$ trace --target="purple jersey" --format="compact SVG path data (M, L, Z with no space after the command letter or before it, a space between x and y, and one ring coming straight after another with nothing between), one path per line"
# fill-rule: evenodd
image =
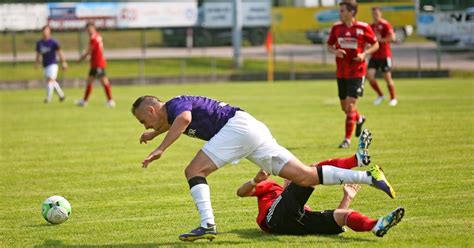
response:
M52 39L44 40L42 39L37 42L36 47L36 51L42 55L42 61L43 67L46 67L52 64L57 64L56 55L56 51L60 48L59 44L56 40Z
M169 125L173 123L176 117L185 111L191 111L192 117L192 121L183 133L191 137L195 137L204 140L210 140L214 135L218 133L223 126L228 122L228 120L234 116L236 111L241 110L240 108L231 106L226 103L220 102L209 98L198 96L178 96L166 102L166 107Z

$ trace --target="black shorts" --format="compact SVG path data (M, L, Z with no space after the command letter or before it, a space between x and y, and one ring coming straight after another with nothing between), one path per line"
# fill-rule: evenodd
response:
M341 100L345 99L349 96L355 98L361 97L363 96L364 84L364 78L337 78L338 90L338 95Z
M106 75L105 68L91 68L89 72L89 76L91 76L95 77L100 78Z
M377 71L386 72L392 71L391 70L392 65L391 58L386 58L384 59L370 59L368 66L369 69L373 68L374 69Z
M318 211L313 212L304 209L304 206L314 190L312 187L302 187L295 184L291 183L279 197L274 202L268 212L266 218L267 224L271 232L276 234L297 235L322 234L338 234L344 232L344 229L335 222L333 215L334 210Z

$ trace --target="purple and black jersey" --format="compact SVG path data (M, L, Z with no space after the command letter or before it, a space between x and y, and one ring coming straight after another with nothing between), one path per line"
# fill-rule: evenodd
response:
M241 110L240 108L231 106L226 103L220 102L209 98L198 96L178 96L168 101L165 104L167 111L169 124L173 123L176 117L185 111L191 111L192 117L192 121L183 133L191 137L195 137L207 141L211 139L214 135L218 133L223 126L228 122L228 120L234 116L236 111Z
M56 55L56 51L60 48L59 44L56 40L52 39L44 40L42 39L37 42L36 47L36 51L42 55L42 61L43 67L46 67L52 64L57 64Z

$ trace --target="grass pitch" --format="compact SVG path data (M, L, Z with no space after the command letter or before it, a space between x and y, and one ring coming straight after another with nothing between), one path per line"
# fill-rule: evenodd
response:
M244 83L119 87L112 88L118 105L114 110L106 108L102 88L96 85L88 108L75 107L72 100L82 96L82 89L65 89L68 97L65 103L53 102L47 105L43 104L44 90L0 91L1 158L0 247L148 247L189 245L178 240L178 235L198 226L199 218L189 193L183 170L204 142L183 136L161 158L144 171L139 164L161 141L160 137L147 145L140 145L138 139L143 129L130 113L130 105L136 97L145 94L157 95L164 100L180 94L206 95L242 107L267 124L280 144L287 147L304 162L309 163L333 157L350 156L355 150L355 137L349 150L336 149L344 134L344 116L339 106L335 80L320 82ZM399 197L393 201L380 191L364 185L351 207L371 217L380 217L400 205L406 208L405 219L382 239L370 234L350 231L338 236L310 236L300 237L267 235L260 231L255 222L257 211L256 198L237 198L235 190L258 171L258 167L245 160L238 165L228 165L208 177L219 235L214 242L198 241L192 245L205 246L278 247L364 247L368 246L415 247L468 247L474 245L472 234L474 222L474 164L473 159L474 141L474 84L472 80L450 79L429 79L423 80L396 80L399 106L393 108L384 103L380 106L373 106L374 93L367 88L365 97L360 100L359 109L368 119L365 126L372 130L374 139L371 147L372 163L381 164ZM52 195L62 195L72 203L72 216L66 223L56 226L47 224L42 218L40 208L42 201ZM315 209L331 209L337 206L342 194L341 186L318 186L308 204Z

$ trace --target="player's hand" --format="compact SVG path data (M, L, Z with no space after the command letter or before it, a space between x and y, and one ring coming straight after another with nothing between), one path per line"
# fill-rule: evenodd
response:
M365 60L366 54L364 53L358 53L357 55L353 60L360 62Z
M39 62L36 62L34 65L34 69L38 69L39 65Z
M145 143L146 145L147 141L148 141L152 140L155 136L156 138L155 131L150 131L148 132L144 132L140 137L140 144L141 144Z
M267 179L270 175L269 173L261 169L256 175L254 179L255 182L258 183L259 183Z
M356 195L359 190L360 190L361 186L357 184L344 184L343 188L344 196L349 197L351 199L353 199Z
M62 69L63 71L67 69L68 68L68 64L65 62L63 62L62 65Z
M337 49L335 55L337 56L335 57L342 58L346 55L346 51L342 49Z
M149 164L150 163L155 160L159 159L162 155L164 152L164 151L160 149L157 149L150 153L146 159L142 161L142 168L147 168Z

